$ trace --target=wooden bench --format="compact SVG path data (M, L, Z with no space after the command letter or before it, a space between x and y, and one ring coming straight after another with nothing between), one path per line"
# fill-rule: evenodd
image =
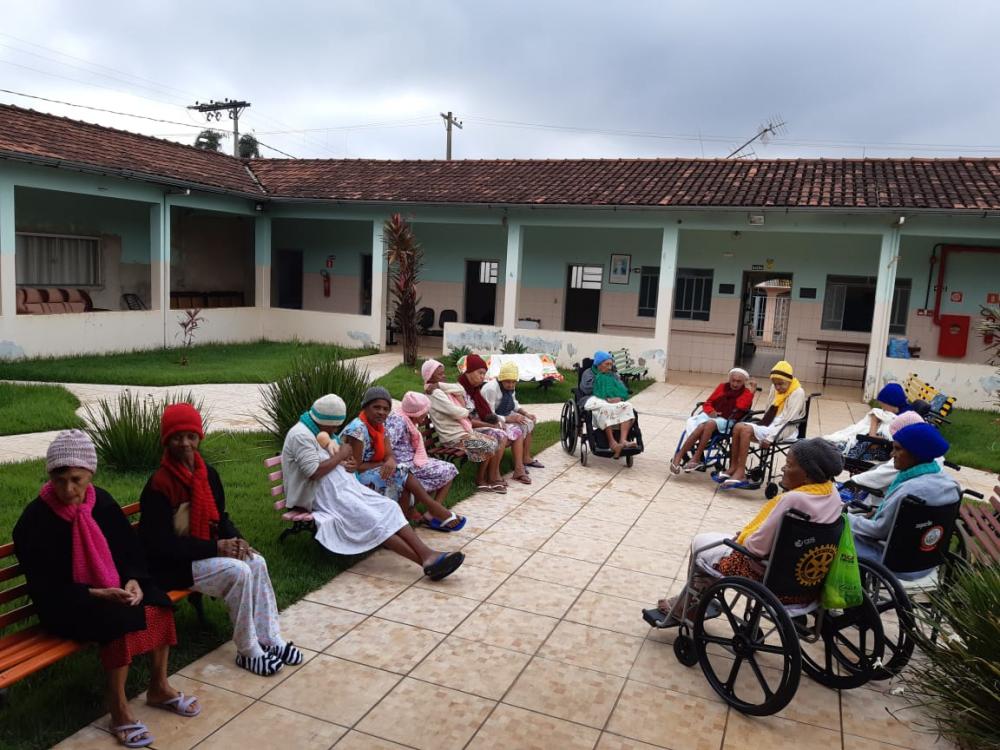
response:
M822 385L827 385L828 379L845 380L851 382L864 383L867 370L867 360L869 347L868 343L821 340L817 340L815 349L823 355L824 359L815 363L823 366L822 377ZM835 354L861 354L862 362L856 362L830 361L830 353ZM830 368L838 368L861 369L861 377L853 376L828 375Z
M87 647L87 643L70 640L47 633L37 622L0 638L0 691L26 677L70 655ZM35 615L35 607L28 597L27 583L22 582L0 592L0 607L23 597L27 600L25 604L0 614L0 631L19 625ZM0 585L23 575L19 563L3 566L6 561L15 558L13 542L0 546ZM169 599L175 604L188 597L196 611L200 622L204 622L201 594L187 590L168 591ZM130 517L140 512L139 502L122 507L123 512ZM132 523L133 528L137 525L137 521Z
M278 455L264 460L265 469L272 469L277 466L277 470L268 473L268 479L272 486L270 491L272 497L278 498L274 503L275 509L282 513L281 519L293 525L284 529L279 535L279 542L283 542L287 537L302 532L308 532L312 535L316 534L317 527L311 512L288 509L284 498L283 475L280 468L282 456Z
M611 352L615 368L624 383L628 384L629 380L638 381L646 376L648 369L638 364L632 357L627 348L623 348Z
M988 564L1000 564L1000 485L994 487L994 492L989 505L976 503L964 503L960 508L960 517L970 544L968 545L970 557Z
M948 417L957 401L956 397L948 396L929 384L923 381L914 373L910 373L903 385L904 392L908 401L913 402L921 399L930 405L930 411L922 415L927 422L934 424L948 423Z

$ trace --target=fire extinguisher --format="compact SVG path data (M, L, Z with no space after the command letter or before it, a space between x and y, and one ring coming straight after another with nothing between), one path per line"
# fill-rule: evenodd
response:
M323 296L328 298L331 294L331 281L329 271L324 269L320 271L323 281Z

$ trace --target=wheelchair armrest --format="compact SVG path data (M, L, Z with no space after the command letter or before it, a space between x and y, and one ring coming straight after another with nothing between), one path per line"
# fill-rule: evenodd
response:
M961 471L961 466L952 462L945 460L944 462L944 466L955 471Z
M859 500L853 500L848 503L849 508L853 509L859 512L866 513L871 512L874 508L874 506L869 505Z
M979 500L984 500L984 494L973 490L967 489L963 489L961 493L963 497L968 496L975 498Z
M754 417L762 415L766 413L766 410L751 410L746 413L740 421L751 421Z
M737 543L731 539L726 539L722 541L726 546L740 553L757 562L762 563L765 561L766 557L756 555L748 550L746 547Z

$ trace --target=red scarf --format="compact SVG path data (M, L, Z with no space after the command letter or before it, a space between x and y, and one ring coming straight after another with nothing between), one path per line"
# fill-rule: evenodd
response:
M478 386L473 386L468 378L468 374L463 374L459 377L458 381L473 400L475 410L480 420L486 421L493 415L493 411L489 404L481 393L482 383Z
M59 501L51 482L45 482L40 491L40 498L58 517L71 525L72 553L72 574L74 582L98 588L120 588L121 580L105 537L92 515L96 500L96 492L93 485L88 485L83 503L68 505Z
M208 478L207 466L199 453L195 452L195 467L193 472L180 462L171 457L169 451L165 451L161 460L161 466L154 475L152 488L166 495L171 505L175 510L183 503L190 502L190 535L196 539L207 540L214 538L220 515Z
M385 428L384 424L376 425L372 424L367 418L366 414L362 411L360 415L360 419L367 429L372 445L373 451L372 462L379 463L385 459Z

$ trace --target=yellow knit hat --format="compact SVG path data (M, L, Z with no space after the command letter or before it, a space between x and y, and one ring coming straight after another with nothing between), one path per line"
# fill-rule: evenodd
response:
M770 377L778 377L788 380L792 380L794 377L792 365L788 362L783 360L776 363L773 367L770 373Z
M514 362L508 361L502 364L499 371L498 378L499 381L517 381L519 376L519 371L517 366Z

